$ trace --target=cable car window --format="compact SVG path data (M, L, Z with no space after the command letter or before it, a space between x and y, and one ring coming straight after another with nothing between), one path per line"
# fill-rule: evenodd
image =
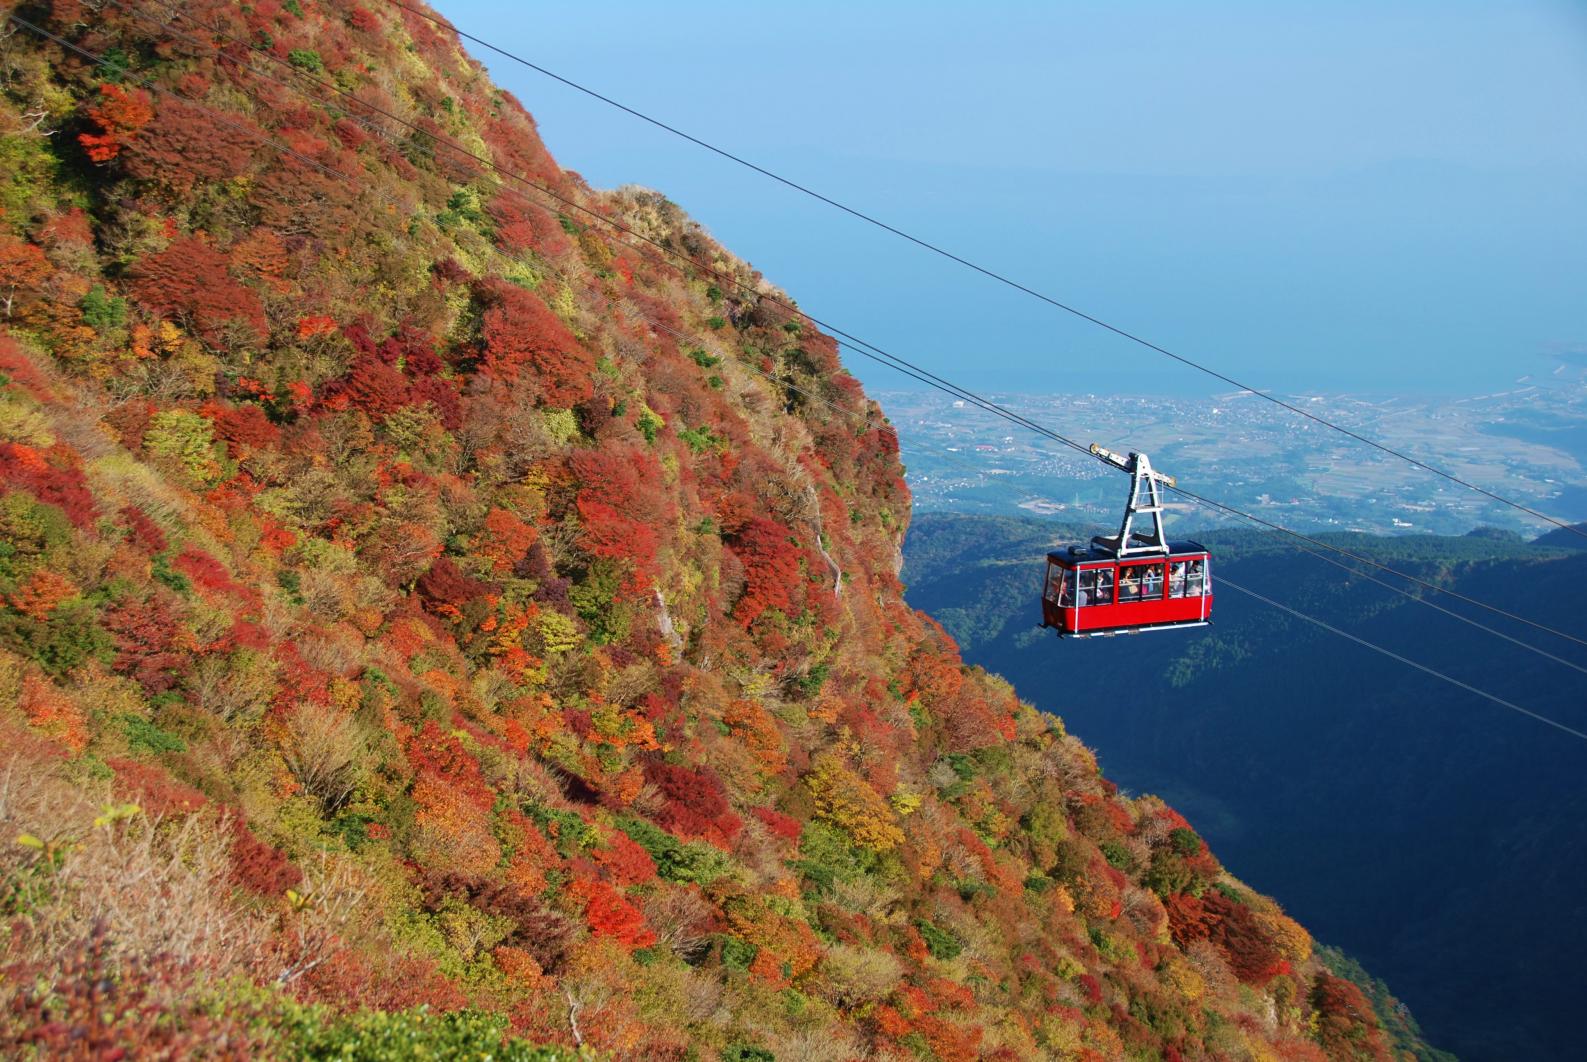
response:
M1048 576L1045 596L1048 600L1056 603L1063 607L1067 607L1073 604L1073 576L1071 572L1057 565L1049 565Z
M1141 596L1143 600L1159 600L1163 597L1164 575L1164 567L1160 564L1154 564L1142 570L1141 589Z
M1163 590L1163 569L1162 564L1122 566L1119 571L1119 603L1161 599Z
M1205 574L1204 561L1200 559L1185 561L1175 561L1170 564L1169 583L1169 596L1177 598L1203 596L1205 584Z
M1113 604L1113 572L1111 568L1087 570L1079 573L1080 604L1084 606Z

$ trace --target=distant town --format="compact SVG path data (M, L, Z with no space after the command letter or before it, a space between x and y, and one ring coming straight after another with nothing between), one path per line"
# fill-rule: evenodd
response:
M1385 534L1461 534L1486 525L1533 537L1551 526L1245 391L1199 398L1133 396L1002 394L987 396L1018 414L1086 445L1097 442L1117 451L1146 450L1157 467L1195 493L1295 529L1364 531ZM1587 520L1587 375L1578 359L1567 358L1543 376L1522 378L1504 392L1464 398L1379 398L1348 394L1276 396L1317 416L1558 519ZM920 510L1041 515L1080 522L1110 522L1121 509L1128 480L1093 459L940 392L878 392L877 396L898 432L915 504ZM1172 493L1169 499L1175 527L1183 531L1245 523Z

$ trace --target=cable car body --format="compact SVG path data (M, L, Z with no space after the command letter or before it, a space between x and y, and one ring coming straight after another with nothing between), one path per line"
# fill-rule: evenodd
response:
M1211 553L1198 542L1166 540L1163 528L1162 487L1175 485L1173 478L1154 471L1145 454L1130 453L1127 459L1093 444L1092 452L1132 475L1132 488L1118 534L1094 537L1090 545L1049 552L1041 599L1043 628L1054 628L1060 637L1094 637L1209 625L1212 611ZM1141 516L1150 521L1144 530L1135 523Z

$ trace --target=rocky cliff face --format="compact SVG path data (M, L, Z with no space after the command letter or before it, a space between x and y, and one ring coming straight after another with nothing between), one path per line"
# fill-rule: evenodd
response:
M909 509L893 430L839 363L836 344L659 194L594 191L551 159L527 113L430 21L386 3L56 3L15 9L55 41L13 21L0 42L0 730L8 1049L288 1054L417 1043L447 1054L510 1041L650 1058L1389 1057L1362 994L1320 969L1306 931L1226 874L1188 823L1159 801L1122 799L1086 750L997 679L965 666L941 628L903 603L895 567Z

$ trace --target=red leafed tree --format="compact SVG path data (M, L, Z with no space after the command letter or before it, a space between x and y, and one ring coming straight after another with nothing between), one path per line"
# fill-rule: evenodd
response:
M789 841L798 841L802 831L802 825L798 819L770 808L757 807L753 809L754 815L775 835Z
M197 586L205 591L228 593L240 590L225 566L209 554L195 545L186 545L175 559L173 566L189 578Z
M507 283L493 281L482 286L486 307L482 324L484 344L483 367L487 375L509 382L526 379L538 385L546 406L569 408L593 395L594 358L537 295Z
M742 821L731 812L722 783L707 767L690 768L652 759L644 765L645 779L659 790L667 802L655 820L663 827L685 838L701 838L725 847L742 829Z
M1200 899L1187 895L1172 895L1164 901L1173 938L1181 948L1196 940L1208 940L1218 947L1238 978L1248 984L1263 984L1286 968L1284 957L1276 945L1263 930L1250 908L1216 890L1211 890Z
M259 405L251 404L228 408L215 404L202 410L213 422L216 434L226 442L230 456L240 458L252 452L275 446L280 441L280 431Z
M180 682L180 675L188 663L188 654L180 650L177 639L181 629L172 610L162 599L153 598L145 602L127 600L112 606L105 612L105 625L112 634L117 652L113 665L114 669L140 683L148 693L157 695L173 689Z
M64 446L57 445L46 451L20 444L0 443L0 487L25 490L33 494L42 502L60 507L70 521L80 529L90 526L96 514L93 496L76 461L75 453Z
M477 547L479 553L491 560L495 571L499 574L510 572L518 561L522 559L538 538L537 530L510 511L495 507L486 515Z
M1263 930L1250 908L1216 891L1212 891L1204 899L1203 904L1208 916L1209 939L1221 949L1236 975L1248 984L1263 984L1286 968L1284 957L1275 944Z
M129 174L181 193L189 192L196 183L226 180L246 173L258 148L267 142L266 134L241 113L233 111L223 116L205 106L169 94L158 102L157 119L127 144L121 156Z
M334 333L338 330L336 322L332 317L321 315L310 315L299 319L296 335L300 341Z
M131 541L147 553L152 555L163 551L167 546L167 539L160 527L145 513L135 506L127 505L120 510L121 521L128 529Z
M86 212L81 207L70 207L50 217L40 228L38 235L39 242L47 246L56 247L75 245L88 246L93 243L92 224Z
M159 817L188 814L203 808L208 802L204 794L195 788L178 781L158 766L121 758L107 758L106 763L115 773L115 783L118 789L134 801L151 817Z
M490 589L488 585L464 574L449 557L442 556L417 580L416 587L427 608L436 614L456 618L467 603L488 593Z
M445 732L432 720L427 720L422 729L407 742L405 752L409 761L418 773L432 775L442 780L448 788L458 793L482 810L488 811L494 804L495 795L483 778L478 762L467 751L459 739Z
M302 880L303 874L281 851L259 839L240 818L232 818L230 822L231 838L229 853L232 866L232 879L237 884L265 896L280 897L288 889L296 887Z
M137 88L127 89L115 84L102 84L99 88L99 99L87 108L87 115L99 128L99 133L80 133L78 139L92 161L102 163L115 159L121 151L155 116L149 92Z
M449 431L456 431L462 424L462 406L456 381L432 375L415 379L409 387L409 404L419 405L430 403L439 417L443 426Z
M581 451L572 458L571 467L580 484L576 504L581 526L581 546L594 556L628 562L631 572L626 586L632 593L649 587L656 579L655 563L663 532L675 517L675 506L663 492L662 468L654 456L641 448Z
M747 628L767 609L776 609L786 613L791 612L804 577L799 566L800 551L790 540L790 533L787 528L765 517L755 517L729 543L730 549L743 565L745 574L745 588L734 609L734 617Z
M382 419L408 403L410 390L408 382L401 372L372 355L363 355L356 360L345 375L327 385L322 392L322 401L327 407L335 409L358 408L377 420Z
M1349 981L1320 972L1310 994L1309 1001L1318 1014L1317 1039L1334 1057L1384 1059L1392 1057L1385 1048L1377 1020L1370 1004L1361 989Z
M609 846L594 853L594 860L607 871L613 881L623 887L640 884L655 879L658 870L648 852L625 834L618 832Z
M591 930L597 936L614 939L628 949L648 947L656 942L657 936L647 925L640 911L608 883L597 881L578 881L571 887L572 891L586 900L585 919Z
M184 237L174 240L164 251L148 256L131 269L133 294L148 308L181 321L212 345L224 346L229 326L239 326L261 343L269 332L262 304L255 294L226 274L228 259L199 239Z
M556 218L550 212L528 203L519 195L500 195L487 206L488 212L496 223L496 237L501 246L512 252L536 251L548 258L556 258L571 251L572 245Z

